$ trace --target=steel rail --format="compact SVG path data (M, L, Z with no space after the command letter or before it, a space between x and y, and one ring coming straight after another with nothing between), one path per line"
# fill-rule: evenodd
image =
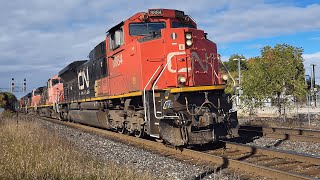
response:
M226 148L242 150L245 151L250 152L253 154L261 154L274 157L282 158L286 158L291 159L296 161L308 163L316 165L320 165L320 158L318 157L296 153L292 153L292 152L289 153L285 151L281 150L270 149L262 147L253 146L242 144L225 141L223 141Z
M253 126L240 126L239 131L254 132L260 133L262 136L286 140L291 140L300 141L311 142L320 143L320 131L318 130L302 129L298 129L292 128L294 129L286 128L271 127Z
M203 152L193 150L189 149L174 149L166 146L160 143L144 139L138 138L131 136L120 134L118 133L97 128L74 123L56 120L42 117L37 117L39 118L48 121L74 128L82 130L86 132L98 134L121 142L128 143L135 146L141 147L147 149L151 149L160 153L166 153L171 155L169 156L178 156L187 157L189 161L191 159L198 161L209 163L211 165L219 165L219 169L223 169L228 168L245 172L256 176L260 176L267 177L275 179L286 179L290 180L313 179L312 177L305 176L275 169L242 161L224 157L218 156Z

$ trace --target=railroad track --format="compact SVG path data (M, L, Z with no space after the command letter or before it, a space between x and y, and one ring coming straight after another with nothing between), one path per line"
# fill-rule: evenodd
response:
M274 127L251 126L240 126L239 130L239 134L244 135L252 135L261 136L279 139L287 140L291 140L309 142L320 143L320 130L299 129L282 128Z
M265 177L275 179L314 179L320 177L320 159L316 157L297 154L282 151L274 150L227 142L221 142L223 147L218 148L210 146L200 148L198 147L190 149L175 149L154 141L139 138L101 129L74 123L61 121L42 117L35 117L37 118L59 124L66 125L66 126L101 135L111 139L139 147L150 151L177 159L186 161L190 163L206 164L210 167L216 168L215 172L226 168L231 169L240 173L244 172L244 176L253 177Z

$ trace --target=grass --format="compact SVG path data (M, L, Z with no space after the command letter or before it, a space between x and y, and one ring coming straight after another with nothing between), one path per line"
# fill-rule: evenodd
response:
M72 144L54 135L42 128L34 122L18 122L12 118L0 118L0 179L152 179L152 177L148 174L139 173L124 167L104 163L75 149Z

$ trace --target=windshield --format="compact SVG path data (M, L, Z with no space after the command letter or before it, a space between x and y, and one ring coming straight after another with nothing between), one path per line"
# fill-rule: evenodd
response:
M183 27L196 28L191 24L187 24L179 22L172 22L172 28L179 28Z
M59 79L52 79L52 86L54 86L59 83Z
M151 22L147 23L143 22L144 23L131 23L129 26L130 35L133 36L143 36L148 35L153 33L151 32L160 32L161 29L165 28L165 23L163 22Z

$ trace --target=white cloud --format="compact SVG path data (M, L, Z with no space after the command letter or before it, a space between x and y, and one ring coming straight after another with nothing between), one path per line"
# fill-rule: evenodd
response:
M278 6L267 4L254 3L245 9L230 9L222 13L214 15L209 18L201 18L200 22L209 26L209 31L218 42L227 42L245 40L264 37L280 35L299 32L315 30L320 28L320 20L319 22L320 14L320 4L316 4L305 7Z
M70 0L59 2L52 0L31 0L27 2L20 0L11 0L1 4L0 11L0 88L2 81L8 81L12 76L23 78L32 74L32 80L29 84L31 89L44 84L43 79L47 79L72 60L85 59L92 48L104 39L106 30L121 21L140 11L145 11L149 8L174 8L183 10L197 21L200 28L209 33L209 37L218 42L217 44L238 41L304 31L308 31L320 28L320 5L316 4L305 7L298 7L282 4L268 4L261 0L236 1L222 0L215 1L207 0L179 0L175 1L167 0L159 2L142 0L132 1L120 0L116 2L109 0L98 0L86 1Z
M320 52L315 52L317 53L308 54L304 54L303 57L305 61L304 62L305 67L306 71L306 75L307 74L311 75L312 69L312 68L311 64L315 64L316 66L315 65L315 70L316 84L320 84L320 67L319 69L320 65Z

